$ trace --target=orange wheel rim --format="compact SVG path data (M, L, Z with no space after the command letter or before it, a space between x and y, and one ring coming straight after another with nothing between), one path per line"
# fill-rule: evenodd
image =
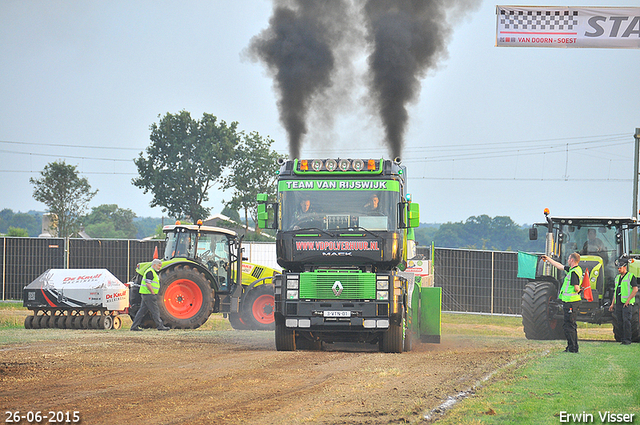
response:
M194 316L201 308L203 300L203 295L201 290L195 282L187 279L179 279L170 284L167 288L164 295L164 304L168 313L178 319L188 319Z
M264 324L270 324L274 322L274 314L275 300L273 295L260 295L253 304L252 309L252 313L257 322Z

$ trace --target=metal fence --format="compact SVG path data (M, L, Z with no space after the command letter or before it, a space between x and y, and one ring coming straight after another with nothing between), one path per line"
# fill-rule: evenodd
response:
M22 299L22 288L50 268L64 268L66 263L71 268L106 268L123 282L131 281L136 263L150 260L157 246L161 258L164 251L164 241L113 240L53 239L1 237L0 242L0 259L2 263L0 271L1 299ZM434 285L443 288L443 310L497 314L521 314L521 293L528 280L517 278L517 252L507 252L435 248L434 255ZM248 261L278 269L274 243L252 243L243 244ZM429 248L420 248L418 252L430 258Z
M521 314L521 298L523 289L528 279L517 278L517 269L518 265L517 252L493 251L435 248L433 257L434 265L434 286L441 287L443 296L442 305L443 311L469 312L495 314ZM417 251L427 258L431 258L429 248L422 248Z

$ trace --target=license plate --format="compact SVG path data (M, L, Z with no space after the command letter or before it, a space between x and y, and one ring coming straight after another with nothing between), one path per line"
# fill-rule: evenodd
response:
M324 317L351 317L351 311L324 311L323 314Z

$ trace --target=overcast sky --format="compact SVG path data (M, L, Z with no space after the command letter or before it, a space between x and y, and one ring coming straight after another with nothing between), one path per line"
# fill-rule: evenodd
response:
M149 127L161 115L187 110L198 120L206 111L227 122L238 121L240 129L272 137L279 152L288 153L287 136L280 123L272 80L261 63L253 62L244 53L251 39L267 27L273 8L268 0L242 1L111 1L0 0L0 209L9 208L15 212L44 211L46 207L33 199L29 177L37 177L47 163L61 159L76 166L98 193L90 205L113 204L133 210L139 216L161 217L161 208L149 208L150 197L130 183L137 174L133 159L149 145ZM409 108L410 117L402 158L408 169L409 189L421 209L421 222L436 223L463 221L473 215L510 216L516 223L527 224L542 220L545 206L557 215L630 216L632 211L633 133L640 124L640 49L570 49L495 47L496 3L484 2L456 24L446 58L423 79L419 100ZM311 123L300 153L304 157L389 157L377 117L370 115L355 97L351 108L341 109L332 129ZM583 0L558 3L530 1L527 5L603 6L600 1ZM212 190L208 204L216 214L231 194ZM610 6L637 6L637 1L619 0ZM365 53L353 58L356 65L365 63Z

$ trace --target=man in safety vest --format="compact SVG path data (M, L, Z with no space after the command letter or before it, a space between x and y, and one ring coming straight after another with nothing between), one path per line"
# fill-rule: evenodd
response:
M169 330L170 328L164 326L159 314L159 310L157 302L157 295L160 288L160 284L158 274L162 266L162 262L158 259L154 259L151 266L145 274L142 281L139 291L142 301L138 311L131 326L131 331L141 331L140 324L148 311L156 325L158 330Z
M583 273L579 265L580 259L580 254L576 252L570 254L567 261L568 265L565 266L549 257L545 255L541 256L543 260L548 262L555 267L566 272L558 297L563 303L563 309L564 317L563 328L567 342L567 346L564 351L572 353L578 353L577 322L578 306L581 299L580 293L581 289L580 285Z
M615 279L615 287L613 300L609 310L614 312L618 325L622 324L622 345L630 345L632 341L632 326L631 321L635 303L635 297L638 291L637 280L633 273L628 271L628 258L622 257L615 262L618 268L618 274Z

